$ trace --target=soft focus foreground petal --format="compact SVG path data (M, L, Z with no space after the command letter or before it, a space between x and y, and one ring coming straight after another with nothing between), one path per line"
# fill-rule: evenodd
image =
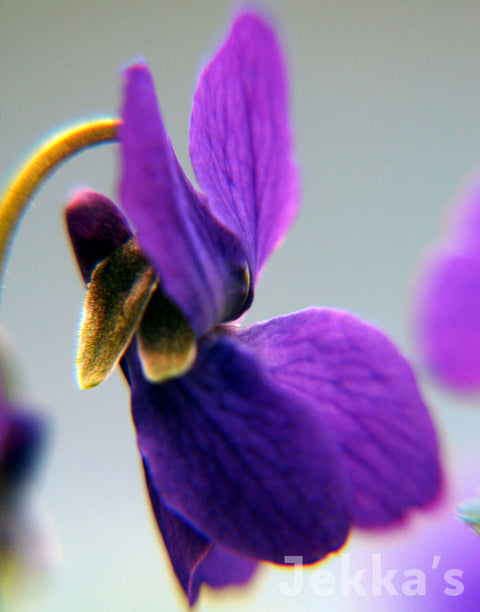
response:
M450 501L441 512L431 516L429 521L419 525L414 531L391 543L382 552L382 568L399 568L398 574L395 578L399 586L399 597L392 597L387 589L382 590L382 597L376 597L375 609L393 612L469 612L478 609L480 598L480 537L455 516L455 509ZM478 452L465 452L464 448L461 452L462 463L457 463L457 469L454 473L453 483L456 500L472 495L480 482L480 473L478 469ZM415 575L419 576L423 573L423 589L415 589ZM407 576L408 568L419 568L409 570L410 588L406 589L401 585L409 585L402 576ZM421 583L416 585L422 587Z
M415 336L423 361L441 381L455 388L467 390L480 387L480 250L476 253L456 252L446 247L439 247L430 252L417 276L415 283L413 314Z
M201 335L219 322L237 316L248 295L248 274L245 254L237 239L214 219L205 207L200 195L196 193L181 170L164 127L156 99L153 81L146 63L137 63L124 71L124 99L120 132L122 174L121 187L121 204L138 233L139 242L159 273L163 290L176 304L188 318L197 335Z
M118 208L106 197L91 190L82 190L77 192L67 206L65 211L67 226L70 238L83 279L87 284L90 280L90 276L96 265L113 253L120 246L131 238L132 234L124 217Z
M354 516L357 526L370 527L388 525L402 518L412 506L422 506L433 500L439 492L441 475L436 435L426 408L420 396L410 366L382 333L347 313L333 310L314 308L246 327L232 328L232 333L261 356L275 381L313 401L321 419L333 429L344 456L353 487Z
M195 604L202 581L193 581L193 576L197 567L211 549L213 545L206 537L199 533L190 525L166 507L162 500L151 476L148 465L144 463L145 473L147 485L156 520L161 533L175 573L191 605Z
M197 179L207 196L209 208L217 218L235 233L247 247L252 276L257 276L270 252L276 247L290 227L298 208L298 176L293 162L288 110L286 69L276 36L270 27L256 15L247 13L238 17L234 23L227 41L201 75L194 99L190 130L190 149L192 162Z
M229 338L208 336L199 345L199 352L195 365L185 377L162 385L152 385L143 378L134 346L127 352L128 374L132 390L132 407L139 449L157 489L167 505L215 542L247 556L282 563L285 555L302 555L305 563L310 563L339 548L345 542L351 518L351 504L349 483L332 434L322 415L297 394L281 389L262 368L254 353Z

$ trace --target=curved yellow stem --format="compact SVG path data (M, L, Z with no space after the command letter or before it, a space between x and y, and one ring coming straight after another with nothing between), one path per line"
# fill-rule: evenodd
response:
M107 118L87 122L74 126L56 134L41 145L27 160L4 191L0 199L0 279L2 278L11 239L30 200L45 179L64 161L83 150L99 144L112 142L116 140L120 123L117 119Z

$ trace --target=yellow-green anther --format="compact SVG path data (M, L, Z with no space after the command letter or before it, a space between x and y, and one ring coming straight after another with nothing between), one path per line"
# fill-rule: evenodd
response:
M40 145L27 160L7 186L0 198L0 278L1 278L11 239L28 204L33 195L43 182L58 166L69 158L83 150L99 144L112 142L118 139L118 129L120 122L116 119L107 118L87 122L74 126L56 134Z
M133 238L127 242L95 268L89 285L80 327L77 366L78 381L81 388L89 388L98 385L112 372L126 349L138 327L139 323L158 281L156 273Z
M186 373L192 366L197 354L197 350L195 334L187 319L171 300L157 288L151 298L142 318L138 331L138 349L144 373L147 379L155 383L161 383L173 378L179 377Z

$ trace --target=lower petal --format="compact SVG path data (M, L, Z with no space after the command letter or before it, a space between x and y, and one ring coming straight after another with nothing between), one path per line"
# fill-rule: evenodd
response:
M412 506L422 506L432 501L439 492L441 477L438 446L433 426L408 363L382 333L345 312L314 308L246 327L231 328L231 333L262 357L275 381L288 389L300 394L314 404L321 418L332 427L343 452L353 486L355 522L360 526L369 527L388 525L404 517Z
M188 599L190 606L194 605L198 598L202 584L206 584L215 589L231 586L242 586L249 582L255 573L258 566L257 562L229 551L214 544L166 506L159 494L152 479L148 466L144 464L146 482L154 514L173 568L179 582Z
M156 488L147 465L144 464L145 473L147 485L156 520L161 533L175 573L192 606L197 599L202 580L197 578L194 585L193 579L196 569L211 549L212 543L181 518L166 507Z
M191 603L195 603L196 597L202 584L204 583L215 589L219 589L232 586L245 586L254 576L258 567L258 563L253 560L235 554L219 546L213 546L197 567L193 577L191 593L195 596Z
M286 555L301 555L306 563L314 562L342 546L347 536L351 518L351 504L349 483L333 436L322 415L296 393L281 389L263 368L253 352L228 337L207 336L199 345L199 355L193 368L184 378L161 385L148 383L142 375L135 349L127 352L128 374L132 390L132 407L139 449L156 488L167 506L185 519L214 542L248 557L283 563Z

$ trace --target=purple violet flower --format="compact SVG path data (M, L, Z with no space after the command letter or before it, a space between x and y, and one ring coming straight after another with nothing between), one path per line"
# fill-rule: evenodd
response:
M25 491L39 462L39 457L45 436L44 422L37 416L16 406L8 397L2 379L0 385L0 608L6 604L7 599L16 595L12 578L18 578L16 570L22 573L31 559L22 557L30 555L34 557L35 542L28 540L28 554L25 550L26 542L29 535L29 522L31 518L25 508Z
M472 496L479 480L478 463L478 455L474 453L470 456L463 456L463 465L469 468L455 473L454 487L450 492L442 510L430 517L428 523L420 524L414 534L410 534L381 551L381 560L384 576L389 568L398 569L392 582L398 593L398 597L392 596L385 588L377 599L377 608L387 612L421 612L433 610L437 612L464 612L477 609L480 598L480 539L478 534L458 518L455 511L456 500ZM403 587L410 584L410 589Z
M160 279L140 291L143 306L135 310L132 336L122 332L121 366L131 388L133 418L153 509L178 578L192 605L203 581L215 587L247 582L258 559L283 564L287 555L302 555L304 563L314 563L343 546L352 525L369 528L385 527L402 521L412 507L423 507L438 497L442 479L435 431L408 364L382 332L343 311L313 308L248 326L233 324L249 307L263 265L288 231L298 209L298 182L292 151L287 102L287 80L282 56L274 31L256 14L246 13L236 19L225 43L201 74L193 105L190 133L191 160L202 194L193 188L177 161L161 117L150 72L143 61L126 68L121 131L121 205L135 230L135 239L121 212L102 195L81 191L66 210L69 231L82 274L89 285L86 343L96 336L88 327L99 294L103 301L98 310L111 315L107 294L116 287L118 262L138 258L138 244ZM160 354L162 366L168 353L161 341L148 344L151 329L161 329L182 359L163 370L148 362ZM118 319L130 317L132 300L126 300Z
M422 360L439 381L456 389L467 391L480 388L480 197L480 176L463 188L454 200L443 227L442 235L426 254L415 281L413 312L414 331Z

